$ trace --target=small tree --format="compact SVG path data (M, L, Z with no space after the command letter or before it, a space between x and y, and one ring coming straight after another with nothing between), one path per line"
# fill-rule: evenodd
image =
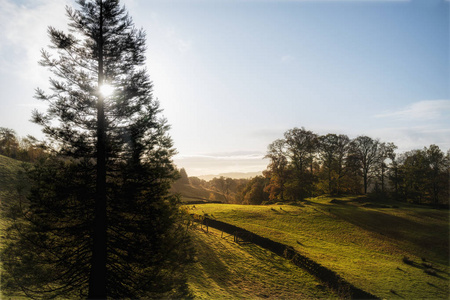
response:
M285 201L285 196L286 182L288 178L288 162L285 151L285 142L281 139L279 139L270 144L269 144L267 153L265 157L270 159L270 165L269 163L268 168L264 173L264 177L271 179L268 185L266 185L265 190L269 195L269 200L276 200Z

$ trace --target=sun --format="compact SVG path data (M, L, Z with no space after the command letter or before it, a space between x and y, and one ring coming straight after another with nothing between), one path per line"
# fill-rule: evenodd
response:
M107 97L111 96L114 92L114 87L110 85L105 83L106 84L102 84L99 89L102 96Z

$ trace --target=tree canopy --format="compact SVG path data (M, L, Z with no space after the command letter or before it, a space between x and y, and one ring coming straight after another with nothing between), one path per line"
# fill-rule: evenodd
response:
M400 200L421 203L448 204L449 192L448 180L450 164L450 150L445 153L436 145L430 145L427 149L410 151L402 154L395 153L396 145L392 143L388 143L366 136L359 136L353 139L343 134L332 134L318 135L303 128L294 128L285 132L284 139L278 139L269 144L266 157L270 159L269 165L264 173L269 182L264 189L269 195L270 201L294 201L301 200L314 195L327 194L357 194L380 193L385 196L390 195Z

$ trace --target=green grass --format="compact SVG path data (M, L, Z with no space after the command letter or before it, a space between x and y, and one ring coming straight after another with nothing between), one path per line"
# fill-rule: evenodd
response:
M18 179L18 175L21 170L24 163L2 155L0 155L0 201L3 202L6 198L10 197L12 192L13 194L16 189Z
M209 228L208 233L198 229L191 232L196 249L196 261L190 268L188 275L189 280L188 284L193 294L196 299L312 299L323 298L332 299L337 297L310 275L282 258L253 244L238 244L233 241L233 237L225 234L223 238L220 231Z
M28 186L28 184L25 179L21 176L21 172L24 170L23 167L26 163L7 157L0 155L0 204L2 209L10 203L17 200L17 198L21 196L21 194L25 192ZM2 218L0 218L0 238L1 238L5 235L6 221ZM2 294L0 286L0 299L26 299L25 297L17 296L6 296ZM0 239L0 251L3 247L3 244ZM1 265L0 266L0 275L3 271ZM18 191L23 190L20 192Z
M261 235L292 246L300 252L336 272L356 286L382 298L393 299L397 298L416 299L449 299L449 211L431 209L396 203L397 208L370 208L373 204L364 199L342 198L336 203L330 203L331 198L324 197L309 200L297 205L248 206L236 205L217 205L213 204L197 205L193 213L204 213L212 217L247 229ZM434 266L437 276L427 275L422 264L422 257ZM402 262L404 255L415 261L412 266Z

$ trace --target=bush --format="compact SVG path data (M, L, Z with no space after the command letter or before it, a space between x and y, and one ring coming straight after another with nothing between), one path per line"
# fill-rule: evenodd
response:
M405 256L404 256L402 260L403 262L404 263L410 265L414 264L413 263L413 262L409 257Z
M435 270L430 268L428 268L424 270L425 273L429 275L436 276L437 274Z

